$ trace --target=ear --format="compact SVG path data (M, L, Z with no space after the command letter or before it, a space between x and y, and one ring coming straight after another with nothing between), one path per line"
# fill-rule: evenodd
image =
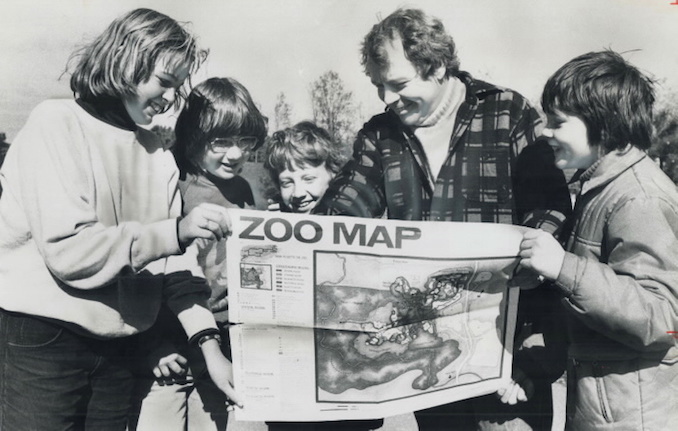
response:
M446 73L446 68L444 64L442 64L435 69L433 76L439 81L440 81L444 80Z

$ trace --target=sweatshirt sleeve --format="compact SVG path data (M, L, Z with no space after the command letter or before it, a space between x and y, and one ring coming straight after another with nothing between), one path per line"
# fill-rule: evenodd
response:
M595 257L566 254L556 285L565 293L567 306L590 328L638 351L660 351L674 346L675 340L669 332L678 330L678 231L678 218L675 208L658 198L638 198L628 202L609 218L602 250L609 250L608 262L599 262Z
M183 254L169 257L167 261L165 281L163 293L164 300L172 311L177 317L189 338L200 331L210 328L217 328L216 322L208 303L211 293L202 269L198 263L198 246L193 242Z
M167 275L164 292L165 300L167 305L177 317L185 331L188 338L203 330L211 328L217 329L217 325L213 313L209 310L208 302L210 295L210 290L204 278L197 277L188 271L179 271Z
M27 225L26 230L33 240L52 274L68 285L82 289L94 289L109 283L124 269L139 270L150 262L180 252L176 230L176 220L162 220L146 224L132 221L106 225L97 218L97 205L105 205L95 186L92 157L85 140L94 138L85 136L77 115L66 106L50 101L42 104L33 111L26 125L13 144L17 146L19 195ZM171 193L164 189L162 193Z

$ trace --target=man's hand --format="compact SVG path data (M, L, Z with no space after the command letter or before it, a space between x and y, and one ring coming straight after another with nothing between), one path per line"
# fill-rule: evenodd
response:
M530 379L519 369L514 369L514 370L511 382L507 384L504 388L500 388L496 393L496 394L504 404L514 405L519 402L524 402L531 398L534 393L534 385Z

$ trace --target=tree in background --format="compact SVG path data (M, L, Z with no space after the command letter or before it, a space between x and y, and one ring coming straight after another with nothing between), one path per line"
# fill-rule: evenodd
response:
M657 161L664 172L678 185L678 111L676 104L677 95L673 93L664 98L657 104L657 108L654 113L654 144L648 153Z
M277 97L276 104L274 109L275 121L275 127L274 131L280 130L291 126L292 107L287 101L286 97L284 92L280 92Z
M311 84L311 98L314 121L317 125L326 128L332 138L349 146L352 142L358 128L357 109L353 100L353 93L345 90L343 82L335 71L328 71Z

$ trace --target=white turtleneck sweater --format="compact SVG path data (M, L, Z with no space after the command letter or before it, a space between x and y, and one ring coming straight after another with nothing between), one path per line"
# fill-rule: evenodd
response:
M457 78L452 76L443 86L444 95L439 105L428 117L423 120L422 124L414 128L414 133L421 143L434 181L437 177L441 167L447 158L451 136L455 126L455 121L458 110L466 95L466 86Z

